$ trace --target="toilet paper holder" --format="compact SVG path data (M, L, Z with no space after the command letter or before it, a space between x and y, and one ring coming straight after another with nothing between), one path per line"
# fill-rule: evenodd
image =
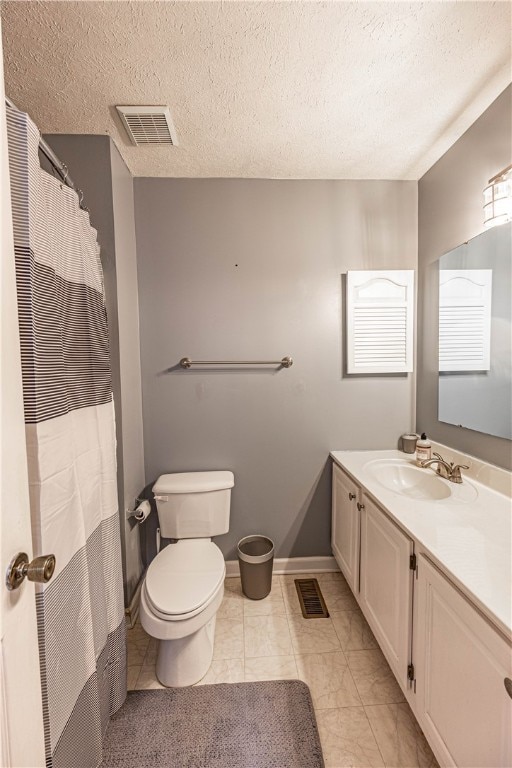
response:
M149 515L151 511L151 506L149 501L145 499L141 499L137 497L135 501L137 505L134 510L127 510L127 519L135 519L138 524L142 523L146 520Z

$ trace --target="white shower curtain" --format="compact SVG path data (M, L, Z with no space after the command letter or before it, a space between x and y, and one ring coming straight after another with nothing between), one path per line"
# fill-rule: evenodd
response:
M102 760L102 738L110 716L121 706L126 695L126 656L119 525L116 482L115 431L107 326L99 248L87 213L79 208L77 194L40 168L38 156L39 131L27 115L8 106L7 115L20 334L33 539L35 554L56 554L56 570L51 582L36 589L46 760L48 768L94 768Z

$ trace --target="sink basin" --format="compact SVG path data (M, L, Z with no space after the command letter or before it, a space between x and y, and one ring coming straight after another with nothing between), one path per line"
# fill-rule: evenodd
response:
M383 459L368 462L364 468L373 479L386 489L411 499L436 501L453 499L454 500L468 502L476 499L478 493L474 487L465 480L460 484L455 484L441 478L430 469L418 467L411 462L397 459Z

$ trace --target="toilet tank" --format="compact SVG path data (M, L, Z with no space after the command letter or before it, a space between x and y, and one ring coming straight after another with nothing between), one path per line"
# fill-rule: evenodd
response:
M234 474L230 471L198 472L166 474L160 476L153 487L153 491L156 502L161 535L166 538L182 539L191 538L208 538L226 533L229 529L231 489L234 485Z

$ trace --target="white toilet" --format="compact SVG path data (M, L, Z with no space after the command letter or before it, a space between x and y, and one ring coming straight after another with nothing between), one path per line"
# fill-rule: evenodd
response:
M204 677L212 661L216 613L222 601L225 572L224 556L210 537L227 533L229 526L231 489L234 484L234 474L229 471L208 472L169 474L160 476L153 487L157 508L161 536L177 540L163 548L149 566L142 588L140 614L142 626L149 635L160 640L156 665L156 674L162 685L176 687L192 685Z

